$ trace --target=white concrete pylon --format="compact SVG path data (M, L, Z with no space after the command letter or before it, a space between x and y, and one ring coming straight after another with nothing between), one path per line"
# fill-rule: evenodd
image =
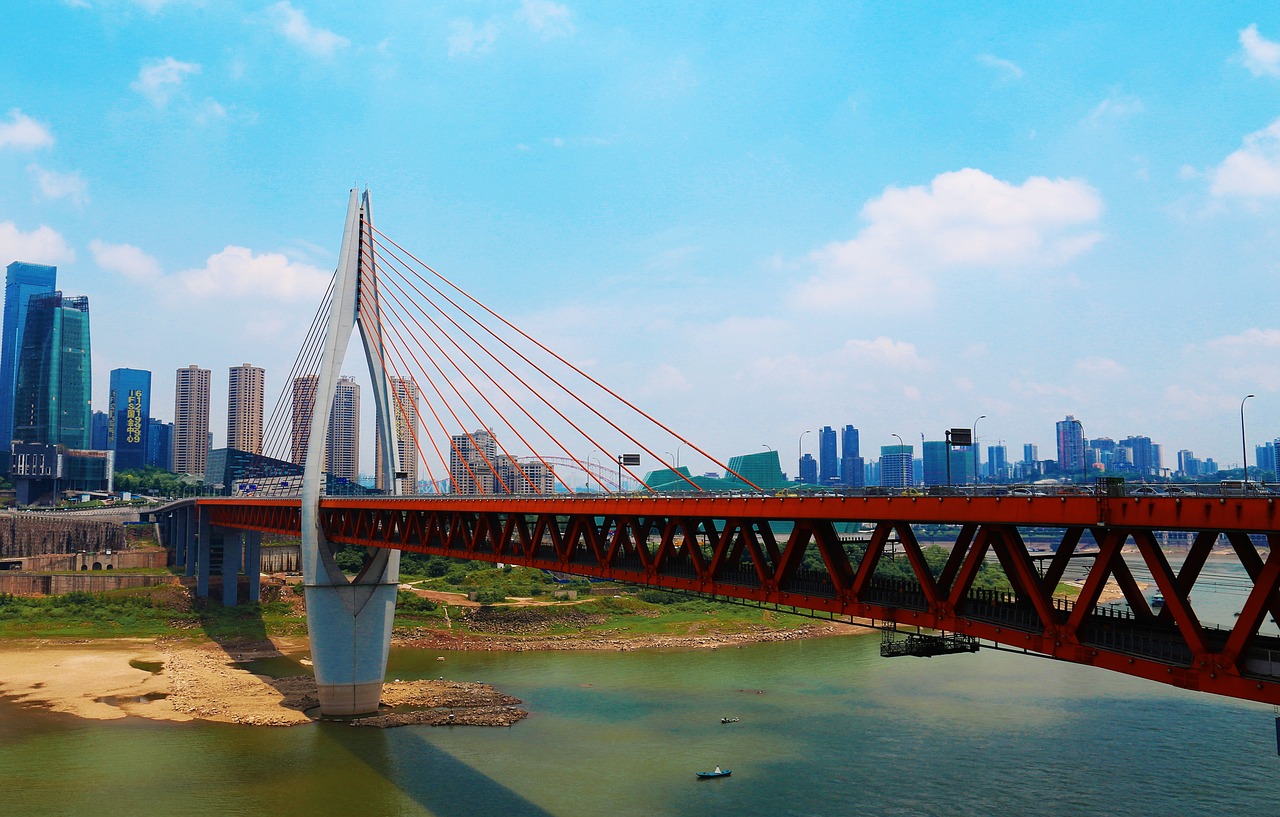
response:
M398 582L399 550L379 549L357 577L350 581L336 564L333 544L324 536L319 504L327 489L324 462L326 437L334 397L352 332L358 326L372 383L382 437L377 443L383 449L383 484L400 490L395 478L396 424L390 421L389 384L385 370L374 256L369 241L370 198L351 190L332 304L328 319L309 426L301 499L302 556L309 635L322 715L350 715L377 711L387 661Z

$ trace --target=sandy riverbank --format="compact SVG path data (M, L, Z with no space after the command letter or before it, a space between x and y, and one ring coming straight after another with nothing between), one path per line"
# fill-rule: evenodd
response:
M172 721L203 720L251 725L288 726L311 723L318 701L312 675L271 678L249 672L242 662L307 651L307 641L286 639L231 647L191 642L111 639L82 641L33 640L0 642L0 697L89 719L114 719L133 716ZM425 681L389 682L384 686L383 705L408 711L387 713L358 724L383 727L411 723L435 725L509 725L528 715L514 706L521 702L484 684Z

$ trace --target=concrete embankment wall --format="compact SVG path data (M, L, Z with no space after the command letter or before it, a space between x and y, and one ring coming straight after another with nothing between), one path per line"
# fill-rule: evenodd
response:
M179 583L178 577L166 575L114 574L103 573L54 575L42 575L12 572L0 573L0 593L10 593L16 595L60 595L75 591L90 592L94 593L136 587L146 587Z

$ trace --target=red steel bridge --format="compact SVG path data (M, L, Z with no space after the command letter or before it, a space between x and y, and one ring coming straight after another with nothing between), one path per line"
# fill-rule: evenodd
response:
M866 495L774 496L683 493L657 496L330 498L321 501L320 517L326 537L333 542L511 564L812 611L956 633L1074 663L1087 664L1188 689L1280 705L1280 639L1258 633L1266 615L1280 616L1280 536L1275 498L1255 496L882 496ZM1254 583L1247 601L1230 630L1200 622L1190 597L1212 547L1226 540ZM296 536L300 523L299 501L284 499L198 500L212 525ZM939 576L929 569L914 529L922 524L954 526L955 539ZM1179 569L1174 570L1157 540L1156 531L1191 531L1190 547ZM1012 593L975 589L972 581L987 558L995 559L1013 587ZM1061 536L1051 557L1034 557L1024 542L1023 530L1052 528ZM1088 563L1082 590L1073 600L1054 592L1072 561ZM887 552L909 561L912 579L877 579L876 568ZM1165 603L1154 610L1129 567L1135 558L1148 569ZM839 522L863 522L869 533L859 548L849 548L836 531ZM1117 582L1130 608L1123 611L1098 601L1108 580ZM1264 561L1250 535L1264 534L1272 554ZM806 558L807 552L821 556L821 570Z
M242 543L252 563L262 532L300 535L309 627L322 711L337 714L373 711L380 700L402 551L504 563L910 627L918 643L942 653L981 641L1201 691L1280 705L1280 639L1259 632L1267 616L1280 616L1280 523L1273 495L1242 489L1234 495L1128 495L1117 485L1046 495L1040 487L926 494L916 491L785 494L761 485L673 430L439 274L372 225L368 192L352 191L337 270L264 431L261 454L226 455L226 462L261 459L261 468L213 480L228 496L180 502L158 513L176 553L207 595L210 563L222 562L224 598L234 603ZM371 378L377 429L375 468L381 496L351 496L358 457L336 443L353 412L334 408L354 390L343 371L344 352L358 331ZM1252 586L1231 628L1214 627L1199 618L1191 599L1211 551L1220 544L1233 550ZM713 463L738 490L714 492L678 465L681 451L704 468ZM334 549L347 544L369 546L371 557L355 580L337 568ZM1190 546L1176 571L1160 546L1160 536L1180 531ZM940 570L919 543L928 525L929 540L950 534ZM1086 577L1076 598L1055 592L1067 571ZM1164 604L1152 606L1133 568L1151 576ZM976 579L991 569L1003 573L1011 590L997 591ZM593 483L590 493L576 493L562 473L571 468ZM1117 584L1128 607L1100 603L1104 587ZM1026 541L1053 535L1049 555L1033 554ZM663 469L640 475L641 452ZM909 570L889 570L885 558L906 560Z

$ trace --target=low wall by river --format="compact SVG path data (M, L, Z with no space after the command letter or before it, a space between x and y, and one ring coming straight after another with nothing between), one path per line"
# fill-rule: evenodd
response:
M60 595L75 591L96 593L127 588L180 584L178 577L169 575L143 574L88 573L49 575L9 572L2 572L0 576L0 593L29 596L44 595Z

